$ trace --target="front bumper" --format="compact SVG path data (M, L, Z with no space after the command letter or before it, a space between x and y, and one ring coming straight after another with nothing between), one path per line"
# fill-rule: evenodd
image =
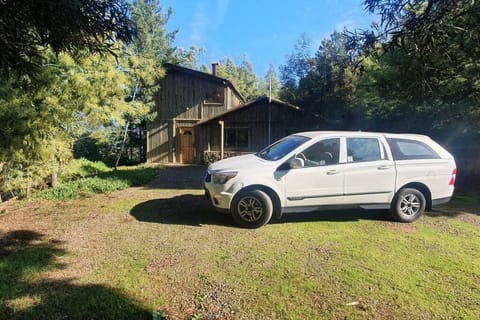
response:
M222 189L223 185L219 185L221 186L205 183L204 190L205 188L205 194L207 198L211 201L212 205L218 209L225 210L229 210L231 201L234 195Z

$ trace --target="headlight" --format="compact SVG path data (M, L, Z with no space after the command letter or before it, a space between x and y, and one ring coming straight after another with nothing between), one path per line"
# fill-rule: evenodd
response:
M233 171L229 172L222 172L214 173L212 176L212 182L215 184L224 184L228 181L233 178L237 175L237 172L236 171Z

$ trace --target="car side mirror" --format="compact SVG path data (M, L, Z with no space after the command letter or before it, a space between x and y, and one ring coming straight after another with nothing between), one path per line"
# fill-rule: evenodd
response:
M292 169L303 168L304 166L304 160L300 158L294 157L290 162L290 166Z

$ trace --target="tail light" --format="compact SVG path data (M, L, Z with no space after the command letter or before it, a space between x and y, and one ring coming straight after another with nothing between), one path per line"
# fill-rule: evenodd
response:
M450 183L448 184L453 186L455 183L457 171L457 168L454 168L452 172L451 177L449 182Z

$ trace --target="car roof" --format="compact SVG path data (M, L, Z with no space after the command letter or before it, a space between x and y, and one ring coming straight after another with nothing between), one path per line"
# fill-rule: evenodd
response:
M422 139L428 138L427 136L418 134L404 133L394 133L376 132L354 131L307 131L305 132L301 132L294 134L304 136L310 138L324 137L333 136L346 136L350 137L363 136L361 137L369 136L376 137L380 136L384 136L388 138L401 138Z

